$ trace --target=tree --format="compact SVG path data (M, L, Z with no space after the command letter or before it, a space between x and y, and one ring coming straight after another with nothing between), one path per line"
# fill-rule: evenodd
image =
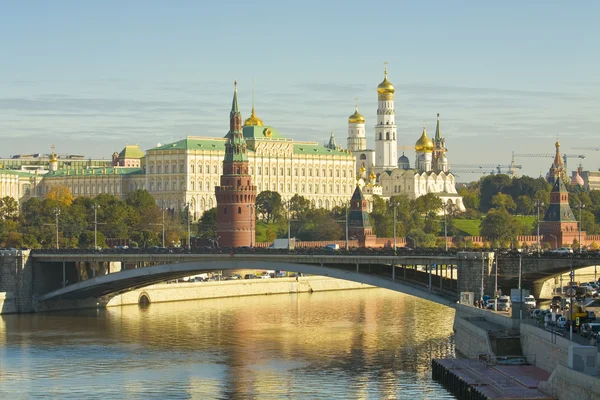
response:
M499 193L506 193L511 186L512 182L510 176L503 174L496 174L483 177L480 181L481 186L480 189L480 211L487 212L492 206L492 197Z
M49 192L46 194L46 198L57 202L61 206L69 206L73 201L73 197L68 187L64 185L58 185L51 188Z
M280 218L283 214L283 207L282 203L281 196L278 192L270 191L263 191L257 195L256 200L256 213L262 215L263 219L267 224L276 220Z
M499 193L492 197L492 199L491 203L493 207L498 208L504 209L508 211L513 211L516 207L516 205L514 201L511 196L506 194Z
M18 201L11 197L7 196L0 199L0 219L6 219L14 220L18 217L19 207Z
M516 237L515 220L504 208L494 210L490 210L482 222L480 231L482 235L487 237L492 241L500 241L504 242L509 241Z
M532 198L526 195L522 195L517 197L516 202L516 209L517 213L524 215L529 215L533 213L535 207Z
M215 239L217 236L216 231L217 227L216 222L217 212L217 208L213 208L204 212L198 223L198 230L199 236L204 238L211 239Z

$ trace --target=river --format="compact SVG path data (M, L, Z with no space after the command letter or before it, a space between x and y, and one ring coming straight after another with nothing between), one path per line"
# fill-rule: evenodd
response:
M445 389L431 379L430 359L454 355L452 328L454 311L440 305L382 289L366 289L322 293L263 296L152 304L146 308L135 306L44 314L0 315L0 398L21 399L40 398L63 399L371 399L455 399Z

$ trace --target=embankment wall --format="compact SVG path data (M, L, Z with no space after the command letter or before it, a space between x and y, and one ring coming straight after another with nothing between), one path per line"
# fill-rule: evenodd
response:
M246 296L294 293L373 288L369 285L317 276L309 277L264 279L242 280L236 280L216 282L201 282L170 284L159 284L128 292L114 297L107 303L107 307L138 304L142 296L146 296L148 300L153 303L220 298Z

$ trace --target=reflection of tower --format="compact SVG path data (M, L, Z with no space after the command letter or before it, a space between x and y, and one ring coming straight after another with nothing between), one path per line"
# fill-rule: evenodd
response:
M564 244L569 246L578 236L578 223L569 205L568 192L564 184L562 177L558 175L555 181L550 196L550 203L547 209L540 227L540 231L543 235L543 241L550 244L553 247L560 247ZM582 236L585 237L585 232L582 232Z
M432 167L432 154L434 147L433 142L429 139L427 135L425 126L424 125L421 137L419 139L415 144L416 158L415 167L421 172L427 172L431 171Z
M355 106L355 112L348 119L348 128L347 149L352 152L366 149L365 118L358 111L358 103Z
M58 167L58 160L56 155L55 154L55 146L53 145L51 146L52 150L51 155L49 161L49 170L50 172L54 172L57 171Z
M254 207L247 207L255 204L256 194L256 186L252 186L251 177L248 173L248 161L246 143L242 131L242 119L237 100L237 83L236 81L230 117L230 129L227 135L227 141L225 145L225 155L223 163L223 173L220 179L220 186L215 187L215 192L217 200L217 233L220 237L219 244L224 247L236 247L252 245L252 221L254 217Z
M375 146L376 158L375 163L377 174L385 170L390 170L397 167L397 147L395 119L394 100L395 87L387 80L387 68L384 71L384 80L377 86L378 98L377 123L375 130Z
M357 186L351 199L348 220L348 231L350 236L356 237L359 243L359 247L371 247L375 245L376 239L371 227L368 211L368 205L359 186Z
M435 135L434 142L434 148L432 156L432 169L437 172L443 171L444 172L448 172L449 168L448 161L445 155L447 151L445 144L445 139L442 135L440 127L440 115L438 112L437 117L437 122Z
M559 175L565 183L567 180L566 170L563 161L562 157L560 153L560 142L556 140L555 146L556 150L555 157L552 164L550 168L546 179L550 183L554 183Z

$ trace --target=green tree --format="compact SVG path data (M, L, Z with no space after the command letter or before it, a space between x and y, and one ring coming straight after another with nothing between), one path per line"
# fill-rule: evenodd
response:
M281 196L278 192L272 191L263 191L257 195L256 200L256 212L262 216L264 220L267 224L276 220L282 217L284 211Z
M494 210L490 210L482 222L480 233L494 242L494 240L503 242L510 241L516 237L517 233L516 225L514 217L509 214L504 208Z
M506 209L504 210L510 211L514 210L516 208L516 204L511 196L506 194L499 193L492 197L491 205L495 208Z
M480 181L480 211L487 212L493 206L492 199L496 194L508 192L512 184L511 178L507 175L503 174L497 174L493 175L484 176Z
M7 196L0 199L0 219L5 219L16 220L18 216L19 210L19 206L18 201L11 197Z
M515 202L516 204L516 209L517 213L524 215L531 215L534 211L535 206L534 205L534 200L530 197L526 195L520 195L522 196L518 196Z
M205 211L199 221L198 226L198 233L200 237L208 239L214 239L218 236L216 234L217 226L216 222L217 212L217 208L213 208Z

